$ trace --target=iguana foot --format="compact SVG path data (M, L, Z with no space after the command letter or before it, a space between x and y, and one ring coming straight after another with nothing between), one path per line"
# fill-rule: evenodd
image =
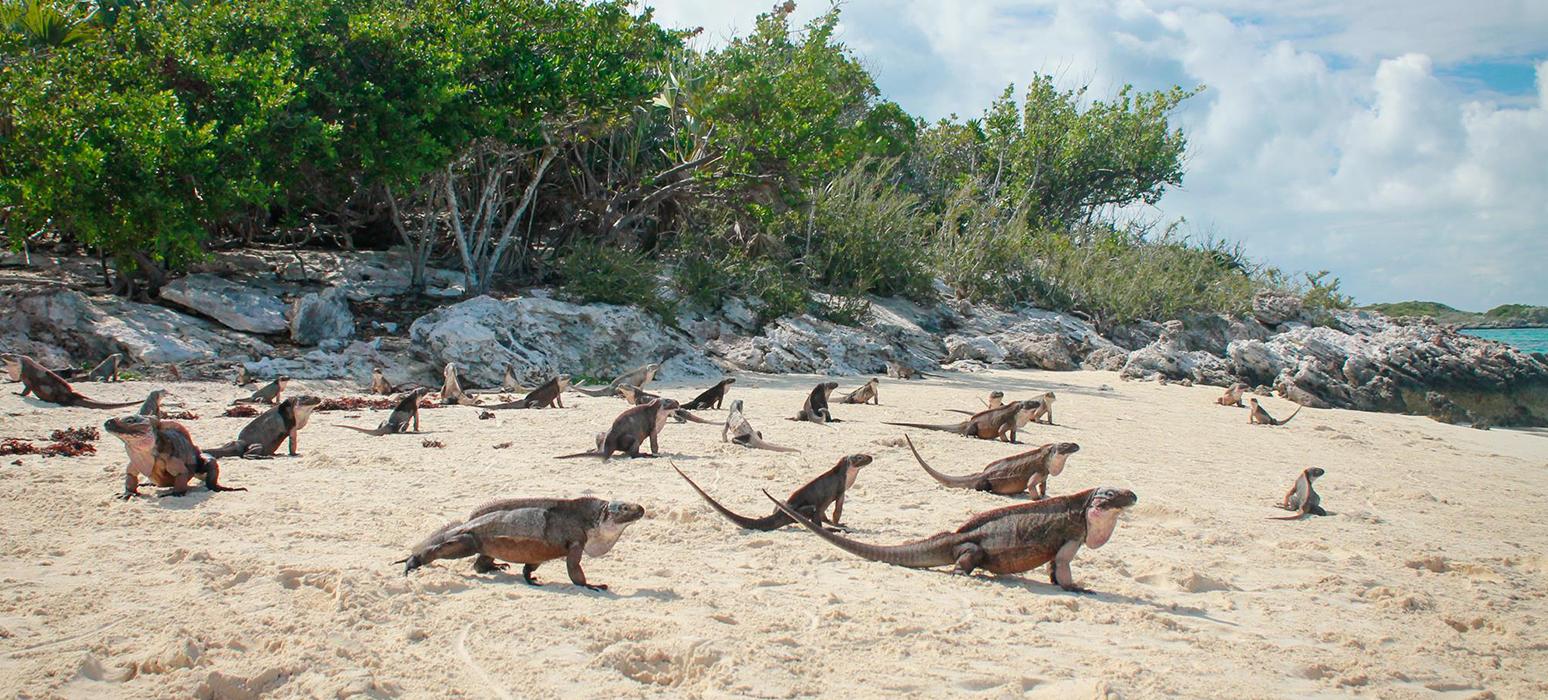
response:
M140 495L139 493L126 491L114 497L115 500L126 501L126 502Z
M836 532L847 533L851 532L850 528L840 525L834 524L830 524L823 527L831 532Z
M1095 594L1095 591L1087 588L1072 584L1068 585L1064 585L1060 586L1062 590L1073 593L1082 594Z
M607 591L609 587L605 584L577 584L584 588L595 591Z
M187 495L187 491L186 490L182 491L171 491L157 494L157 498L170 497L183 497Z

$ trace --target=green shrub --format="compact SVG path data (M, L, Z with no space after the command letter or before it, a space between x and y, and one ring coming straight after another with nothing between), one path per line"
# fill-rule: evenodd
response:
M566 251L558 263L563 292L583 302L595 302L624 305L637 305L669 321L675 316L674 305L659 293L657 274L658 266L646 257L616 248L586 243L573 246Z
M896 164L863 159L838 176L810 192L809 212L804 223L789 215L782 223L787 247L814 282L825 289L849 296L869 294L926 299L930 296L932 275L926 250L928 223L917 198L896 185Z

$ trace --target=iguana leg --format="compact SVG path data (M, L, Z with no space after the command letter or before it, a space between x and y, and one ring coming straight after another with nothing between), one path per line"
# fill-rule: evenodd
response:
M607 586L602 584L592 584L588 583L581 565L581 559L583 552L583 546L578 543L571 545L568 551L566 561L568 574L573 584L582 587L597 591L607 590Z
M219 466L217 460L213 459L208 459L201 464L199 469L207 489L214 492L247 491L247 487L229 487L218 485L219 473Z
M533 574L538 567L536 564L524 564L522 572L522 577L527 584L535 587L537 586L541 586L542 584L536 580Z
M122 494L116 498L120 500L128 501L134 497L140 495L138 491L139 481L137 474L130 473L126 475L124 490Z
M175 477L174 484L171 491L158 494L158 497L182 497L186 495L189 490L189 483L192 477L192 474L181 474Z
M1065 543L1058 551L1049 566L1050 570L1050 581L1064 590L1077 593L1092 593L1092 591L1074 584L1070 565L1082 544L1081 540L1077 539Z
M984 550L976 544L970 543L965 543L958 546L954 552L957 556L954 573L968 576L975 569L982 565L986 556Z
M490 556L483 554L479 554L473 564L475 572L480 573L490 573L494 571L502 571L508 568L508 564L498 563Z
M288 445L288 451L290 456L298 456L297 447L297 435L298 431L293 430L289 432Z

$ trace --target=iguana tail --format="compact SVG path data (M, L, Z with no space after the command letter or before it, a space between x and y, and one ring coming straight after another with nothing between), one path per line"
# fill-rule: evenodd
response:
M1297 409L1289 416L1283 420L1278 423L1278 425L1285 425L1289 423L1304 407L1304 405L1298 405Z
M717 512L738 526L747 529L766 531L777 529L793 522L788 516L778 511L766 517L754 519L737 514L726 508L712 498L678 468L673 464L673 469Z
M836 547L866 559L911 568L926 568L954 563L953 550L959 542L960 535L956 533L943 533L927 539L902 545L886 546L863 543L832 533L792 509L786 504L764 491L765 495L772 501L781 512Z
M616 387L606 387L599 389L589 389L582 387L573 385L569 387L573 390L586 395L596 397L604 397L613 396L616 392Z
M78 394L71 394L70 403L65 405L95 409L112 409L123 408L131 406L137 406L143 403L143 400L139 400L120 403L104 403L95 401Z
M381 436L387 434L388 431L379 427L375 429L368 429L342 424L333 424L337 427L353 430L366 434L376 436Z
M965 477L948 475L932 469L923 459L913 444L910 437L905 434L905 439L920 466L933 478L941 484L953 488L970 488L977 477Z
M883 424L897 426L951 432L961 434L962 430L962 424L925 424L892 422L883 422Z

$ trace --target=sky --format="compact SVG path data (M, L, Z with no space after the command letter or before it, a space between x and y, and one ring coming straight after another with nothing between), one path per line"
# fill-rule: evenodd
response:
M1140 89L1206 86L1174 115L1190 140L1184 184L1136 215L1164 223L1183 218L1185 231L1242 243L1251 256L1290 271L1331 270L1360 304L1421 299L1479 311L1504 303L1548 304L1548 0L1198 0L851 0L842 5L839 37L874 75L883 94L920 118L975 117L1010 83L1024 88L1031 76L1045 72L1066 88L1086 85L1100 98L1129 83ZM669 27L704 27L701 43L712 47L747 31L773 0L654 0L656 19ZM802 23L830 7L827 2L798 2L795 18Z

